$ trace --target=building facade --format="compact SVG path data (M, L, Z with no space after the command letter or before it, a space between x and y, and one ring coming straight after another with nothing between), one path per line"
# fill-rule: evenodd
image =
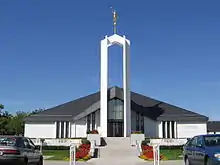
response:
M195 135L207 133L207 125L208 117L168 104L133 92L131 92L131 131L140 131L144 133L146 137L159 138L189 138ZM87 96L55 107L54 107L37 114L30 116L25 119L25 136L32 138L75 138L86 137L88 131L95 130L101 132L100 117L101 119L100 110L100 105L99 92ZM124 137L124 128L123 93L123 89L118 87L113 87L108 90L108 97L107 128L107 137Z

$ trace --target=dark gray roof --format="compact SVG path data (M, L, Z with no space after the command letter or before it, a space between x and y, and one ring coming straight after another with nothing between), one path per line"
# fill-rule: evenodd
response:
M220 132L220 121L208 121L207 126L207 131L210 132Z
M151 98L137 93L131 92L131 110L138 111L142 113L146 116L154 120L165 121L171 120L180 121L207 121L208 117L199 114L188 110L183 109L167 103L153 99ZM40 121L45 120L43 121L49 120L47 121L55 120L53 121L60 120L69 120L76 119L80 118L93 111L100 109L100 91L95 93L63 104L46 110L38 114L27 117L24 121ZM123 100L123 89L118 87L113 87L108 89L108 100L116 98Z

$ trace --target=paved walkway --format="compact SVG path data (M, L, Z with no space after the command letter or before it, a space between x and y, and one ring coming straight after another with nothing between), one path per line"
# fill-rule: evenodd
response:
M105 161L105 163L101 165L114 165L112 164L117 165L153 165L153 162L141 162L136 164L132 164L132 163L128 161L123 163L124 164L119 164L111 163L115 160L113 158L112 162ZM69 162L57 161L45 161L44 165L69 165ZM183 161L179 160L181 161L166 161L159 163L162 165L184 165ZM94 162L76 162L76 165L98 165L93 163L96 163Z
M129 138L107 138L106 141L108 145L105 147L100 147L100 157L98 158L94 158L90 160L87 162L76 162L76 165L153 165L153 162L148 162L138 158L138 152L136 147L131 147ZM159 164L164 165L183 165L183 161L163 161ZM68 162L58 162L60 161L53 162L49 161L45 161L45 165L67 165L70 163Z

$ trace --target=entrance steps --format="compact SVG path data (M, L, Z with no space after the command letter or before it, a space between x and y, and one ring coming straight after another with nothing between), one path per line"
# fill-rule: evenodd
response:
M131 162L131 165L135 165L144 161L139 158L138 157L138 151L136 147L132 147L130 144L130 138L128 137L106 137L108 138L104 138L107 145L103 147L99 147L99 158L95 158L90 160L90 162L93 162L99 165L99 164L106 165L120 165L125 165L123 164L129 165Z

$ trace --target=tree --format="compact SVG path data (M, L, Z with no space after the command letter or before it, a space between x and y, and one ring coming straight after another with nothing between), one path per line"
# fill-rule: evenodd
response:
M11 131L7 128L7 126L13 116L7 111L3 111L5 112L1 112L0 117L0 134L7 134Z
M0 114L4 108L4 105L0 104Z
M21 111L17 111L15 116L12 117L10 121L7 125L8 130L10 130L10 132L14 132L12 133L16 135L23 134L24 134L24 118L29 115L25 112Z
M24 122L24 118L30 115L37 114L43 111L45 110L43 109L36 109L29 113L22 111L17 111L14 116L7 111L1 111L5 108L4 107L1 103L0 106L0 134L5 135L15 135L24 134L24 127L25 123Z
M44 111L46 109L42 109L38 108L40 109L36 109L32 111L29 115L32 115L37 114Z

